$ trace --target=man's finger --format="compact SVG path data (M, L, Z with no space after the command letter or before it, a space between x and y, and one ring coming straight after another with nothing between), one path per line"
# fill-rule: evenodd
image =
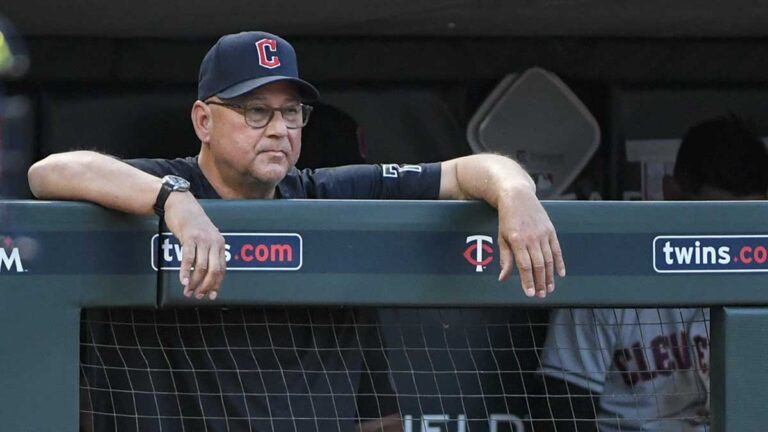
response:
M541 244L541 248L545 263L546 285L546 289L548 293L553 292L555 287L554 276L554 263L552 251L548 241L544 240Z
M530 255L525 247L520 247L513 250L514 257L520 274L520 278L524 292L529 298L535 295L535 288L533 272Z
M208 298L211 300L215 300L218 295L218 291L221 287L221 283L222 283L225 275L227 266L225 252L225 247L221 247L219 250L219 261L221 272L218 288L217 290L210 293Z
M560 277L566 277L566 270L563 256L559 241L555 232L553 232L549 239L550 248L551 248L555 266L556 271Z
M209 265L208 261L208 257L210 246L205 244L198 244L197 246L195 262L195 267L191 277L190 289L194 289L196 298L201 299L207 294L207 288L202 284L207 274Z
M220 257L221 253L219 247L212 247L209 251L208 258L208 262L210 266L202 285L210 300L214 300L218 296L218 292L224 273L224 271Z
M189 242L182 246L182 257L179 276L180 281L184 288L184 295L188 297L191 296L193 290L190 286L190 275L196 252L196 246L194 242Z
M511 250L509 246L503 237L499 236L497 240L499 246L500 262L500 267L501 269L498 281L505 281L510 275L512 271L513 263L513 255Z
M539 243L535 243L528 246L528 251L530 256L536 294L540 298L546 297L546 279L545 272L546 274L545 261L541 247Z

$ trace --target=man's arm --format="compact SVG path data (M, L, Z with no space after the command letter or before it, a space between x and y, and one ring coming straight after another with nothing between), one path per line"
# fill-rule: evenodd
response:
M519 269L523 290L527 296L537 295L542 298L555 289L554 272L565 277L565 267L560 246L552 223L535 194L535 185L529 175L515 161L502 156L490 154L480 154L444 161L441 168L440 199L482 199L498 210L499 220L498 242L501 262L500 280L505 280L511 274L513 259Z
M553 309L550 315L546 339L540 357L540 388L537 393L545 397L536 403L532 404L531 413L536 432L561 431L594 431L598 430L596 420L600 411L600 400L605 390L606 382L612 372L610 368L610 357L617 340L617 326L614 311L609 309L596 309L577 308L573 309Z
M89 151L75 151L51 155L36 163L29 169L28 178L31 191L37 198L45 199L90 201L108 208L139 215L152 215L154 203L161 187L162 180L109 156ZM208 296L211 300L215 299L226 269L224 254L224 239L190 192L173 192L165 203L165 222L184 247L180 276L185 295L190 296L194 293L198 300Z

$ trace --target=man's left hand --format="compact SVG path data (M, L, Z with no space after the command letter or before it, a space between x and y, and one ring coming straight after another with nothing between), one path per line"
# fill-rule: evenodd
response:
M506 280L512 272L513 262L517 265L523 289L527 296L543 298L555 289L554 274L565 277L565 266L560 245L552 222L534 193L528 188L516 188L503 194L497 203L498 207L499 228L498 239L501 261L500 281Z

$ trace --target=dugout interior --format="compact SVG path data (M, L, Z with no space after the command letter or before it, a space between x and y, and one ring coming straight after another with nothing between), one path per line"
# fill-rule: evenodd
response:
M761 39L740 37L716 38L686 37L664 38L573 35L565 36L543 35L393 35L335 34L330 30L317 34L287 33L300 58L301 75L318 86L326 104L352 117L361 127L364 157L370 162L419 162L440 160L471 153L465 137L468 123L494 87L509 73L518 73L536 65L554 73L565 82L598 121L603 137L598 151L568 190L571 198L637 199L642 173L637 156L628 157L627 141L677 139L693 121L730 111L753 119L762 133L766 128L766 81ZM23 95L29 108L22 122L8 121L6 145L28 149L14 173L23 173L23 166L50 153L75 148L93 148L128 157L140 155L162 157L187 155L196 151L197 143L188 118L195 91L199 60L216 38L182 33L160 37L122 33L106 36L99 34L67 35L37 26L25 36L32 62L27 76L6 83L8 95ZM305 140L305 157L324 146L335 145L330 129L313 134ZM312 123L346 125L332 113L325 117L320 109ZM29 196L23 185L17 185L5 196ZM314 161L319 165L351 162L346 156L337 161L325 158ZM346 144L338 154L355 153ZM351 139L349 130L341 139Z

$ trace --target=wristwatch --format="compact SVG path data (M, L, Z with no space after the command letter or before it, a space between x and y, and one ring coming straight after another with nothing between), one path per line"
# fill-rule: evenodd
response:
M188 191L190 187L190 183L184 178L172 175L167 175L162 178L162 185L153 208L155 213L160 217L164 217L164 207L167 200L171 193L172 192L184 192Z

